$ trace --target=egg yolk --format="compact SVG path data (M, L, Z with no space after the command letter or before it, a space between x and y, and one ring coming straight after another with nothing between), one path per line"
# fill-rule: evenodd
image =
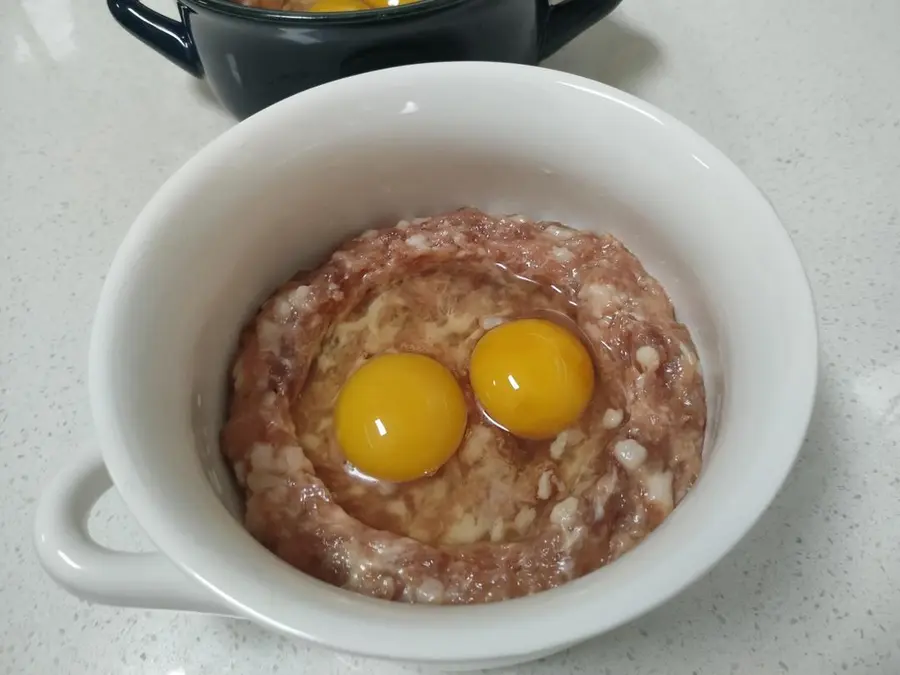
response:
M489 331L478 341L471 356L469 371L471 386L483 409L492 420L513 434L528 439L542 439L551 438L578 420L589 403L594 388L594 371L592 359L582 342L568 330L550 321L539 319L524 319L503 324Z
M450 371L434 359L418 354L385 354L369 360L349 377L338 396L334 416L337 439L347 460L360 471L373 478L396 482L409 481L434 473L455 453L464 436L467 415L465 399L457 381Z

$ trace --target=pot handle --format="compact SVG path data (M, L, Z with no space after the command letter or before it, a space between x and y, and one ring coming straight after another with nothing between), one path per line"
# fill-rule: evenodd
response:
M193 580L160 553L130 553L114 551L98 544L88 532L87 521L94 504L113 484L99 452L94 451L76 456L46 485L38 505L35 526L35 543L39 561L50 576L69 592L83 599L104 604L152 609L167 609L229 615L229 609L209 591L204 589L199 580Z
M549 7L539 56L540 60L548 58L584 31L609 14L619 5L622 0L564 0L560 3Z
M183 4L177 3L181 21L174 20L147 7L138 0L107 0L108 8L113 17L124 29L180 67L195 77L203 77L203 70L195 46L187 18L189 11Z

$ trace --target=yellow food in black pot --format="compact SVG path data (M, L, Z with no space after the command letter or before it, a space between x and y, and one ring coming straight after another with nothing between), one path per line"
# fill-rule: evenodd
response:
M412 3L419 0L240 0L241 4L262 9L320 13L355 12L389 8Z

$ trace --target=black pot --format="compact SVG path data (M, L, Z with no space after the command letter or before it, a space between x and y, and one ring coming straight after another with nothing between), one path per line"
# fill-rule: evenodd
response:
M431 0L385 9L343 13L304 13L271 11L246 7L227 0L178 0L180 22L163 16L135 0L107 0L111 13L124 28L195 77L205 77L222 103L240 119L299 91L342 77L392 66L435 61L476 60L534 64L550 55L613 10L622 0L568 0L551 7L546 0Z

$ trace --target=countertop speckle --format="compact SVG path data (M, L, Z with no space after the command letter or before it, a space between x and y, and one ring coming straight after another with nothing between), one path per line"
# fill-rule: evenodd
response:
M807 266L820 312L822 361L820 393L806 445L785 489L748 537L704 579L657 611L610 635L508 673L617 675L894 674L900 672L900 536L900 291L900 39L900 3L887 0L758 0L754 2L683 0L626 0L620 10L556 55L548 65L598 79L641 96L687 122L731 156L776 204ZM63 457L94 444L85 386L86 353L92 313L112 255L138 210L173 170L233 122L202 86L121 31L96 0L7 0L0 4L0 490L2 613L0 620L0 673L199 675L290 673L391 675L416 670L350 658L266 633L247 622L87 605L57 588L38 567L30 540L35 500L46 478ZM104 542L135 551L148 544L114 493L101 501L90 526Z

